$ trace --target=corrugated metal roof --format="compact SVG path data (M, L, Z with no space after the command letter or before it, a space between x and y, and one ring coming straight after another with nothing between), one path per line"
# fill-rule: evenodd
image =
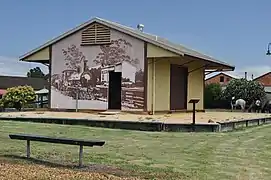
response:
M91 24L92 23L96 22L107 26L135 37L163 48L181 55L187 55L202 59L208 61L222 65L230 69L232 71L235 67L225 62L221 61L218 60L210 56L201 53L191 49L183 46L179 44L174 43L164 38L154 35L139 31L140 30L136 29L122 25L121 24L96 17L87 22L82 24L75 28L57 37L35 49L31 51L20 57L20 61L35 53L42 49L51 45L71 34L76 32Z
M136 29L122 25L118 23L112 22L104 19L98 18L100 20L109 24L113 24L128 31L130 31L141 36L143 36L148 39L153 39L151 40L159 42L165 45L173 48L179 51L183 54L184 54L208 60L216 63L234 67L234 66L231 65L222 61L217 60L214 58L205 54L198 52L192 49L186 47L182 45L174 43L164 38L160 37L156 35L151 34L139 31L140 30Z

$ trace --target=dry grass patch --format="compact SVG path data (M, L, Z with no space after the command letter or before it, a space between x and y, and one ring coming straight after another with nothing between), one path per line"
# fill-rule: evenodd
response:
M47 167L43 165L23 164L19 164L11 163L7 161L3 160L0 160L0 179L3 180L39 180L44 179L49 180L53 179L54 180L105 180L136 180L139 178L132 178L118 177L116 176L103 173L99 173L83 171L76 170L56 167Z
M50 111L44 112L35 111L31 112L10 112L0 113L0 117L21 117L28 118L26 117L39 118L73 118L75 119L80 118L92 120L115 120L122 121L120 120L127 121L141 121L139 122L146 121L144 122L156 121L168 123L191 123L192 119L192 113L171 113L173 114L158 113L154 115L147 115L128 113L123 112L112 115L102 115L98 113L68 112L48 112ZM208 112L196 112L196 123L207 123L210 121L217 122L230 121L234 121L247 119L264 118L271 117L271 114L259 113L254 113L232 112L215 112L212 111Z

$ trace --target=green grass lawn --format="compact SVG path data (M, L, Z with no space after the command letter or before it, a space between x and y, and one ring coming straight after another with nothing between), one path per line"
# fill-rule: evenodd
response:
M0 121L0 155L2 159L14 161L14 159L7 156L14 155L25 156L26 141L9 140L8 133L28 133L60 137L106 140L105 147L84 147L84 164L94 163L107 165L120 168L132 175L139 176L145 178L176 179L212 179L217 180L228 179L270 179L271 175L271 126L267 125L229 133L180 133L158 132L146 132L97 128L93 128L82 126L76 126L14 122ZM60 164L77 164L78 160L78 147L76 146L31 142L31 156L38 159ZM23 160L18 160L21 164L29 161Z

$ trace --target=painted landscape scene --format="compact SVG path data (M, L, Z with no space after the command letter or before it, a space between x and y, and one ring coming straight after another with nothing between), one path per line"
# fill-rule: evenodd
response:
M109 71L118 71L122 73L122 86L121 99L122 109L144 109L144 69L143 62L137 58L134 58L129 55L129 51L132 47L131 43L123 39L118 39L116 40L112 40L110 45L100 45L100 52L97 52L94 59L88 59L87 55L84 52L86 48L83 48L74 44L62 49L62 54L64 69L61 73L54 73L51 78L52 92L53 96L57 96L59 107L62 107L61 103L67 103L63 106L70 106L71 110L75 108L76 99L78 99L78 107L82 109L107 109L108 105Z

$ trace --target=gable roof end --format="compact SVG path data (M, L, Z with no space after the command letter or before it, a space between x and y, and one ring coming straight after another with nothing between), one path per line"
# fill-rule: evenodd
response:
M253 81L257 80L271 73L271 72L266 72L268 73L265 73L253 79Z
M222 65L232 70L234 70L235 67L231 65L221 61L215 59L211 57L191 49L185 47L179 44L177 44L173 43L166 39L154 35L139 31L138 29L134 29L120 24L99 18L96 17L72 29L53 39L25 54L18 58L21 60L25 59L31 55L49 46L82 29L86 27L95 22L96 22L109 27L137 38L165 49L180 55L182 56L187 55L205 60L214 63Z

